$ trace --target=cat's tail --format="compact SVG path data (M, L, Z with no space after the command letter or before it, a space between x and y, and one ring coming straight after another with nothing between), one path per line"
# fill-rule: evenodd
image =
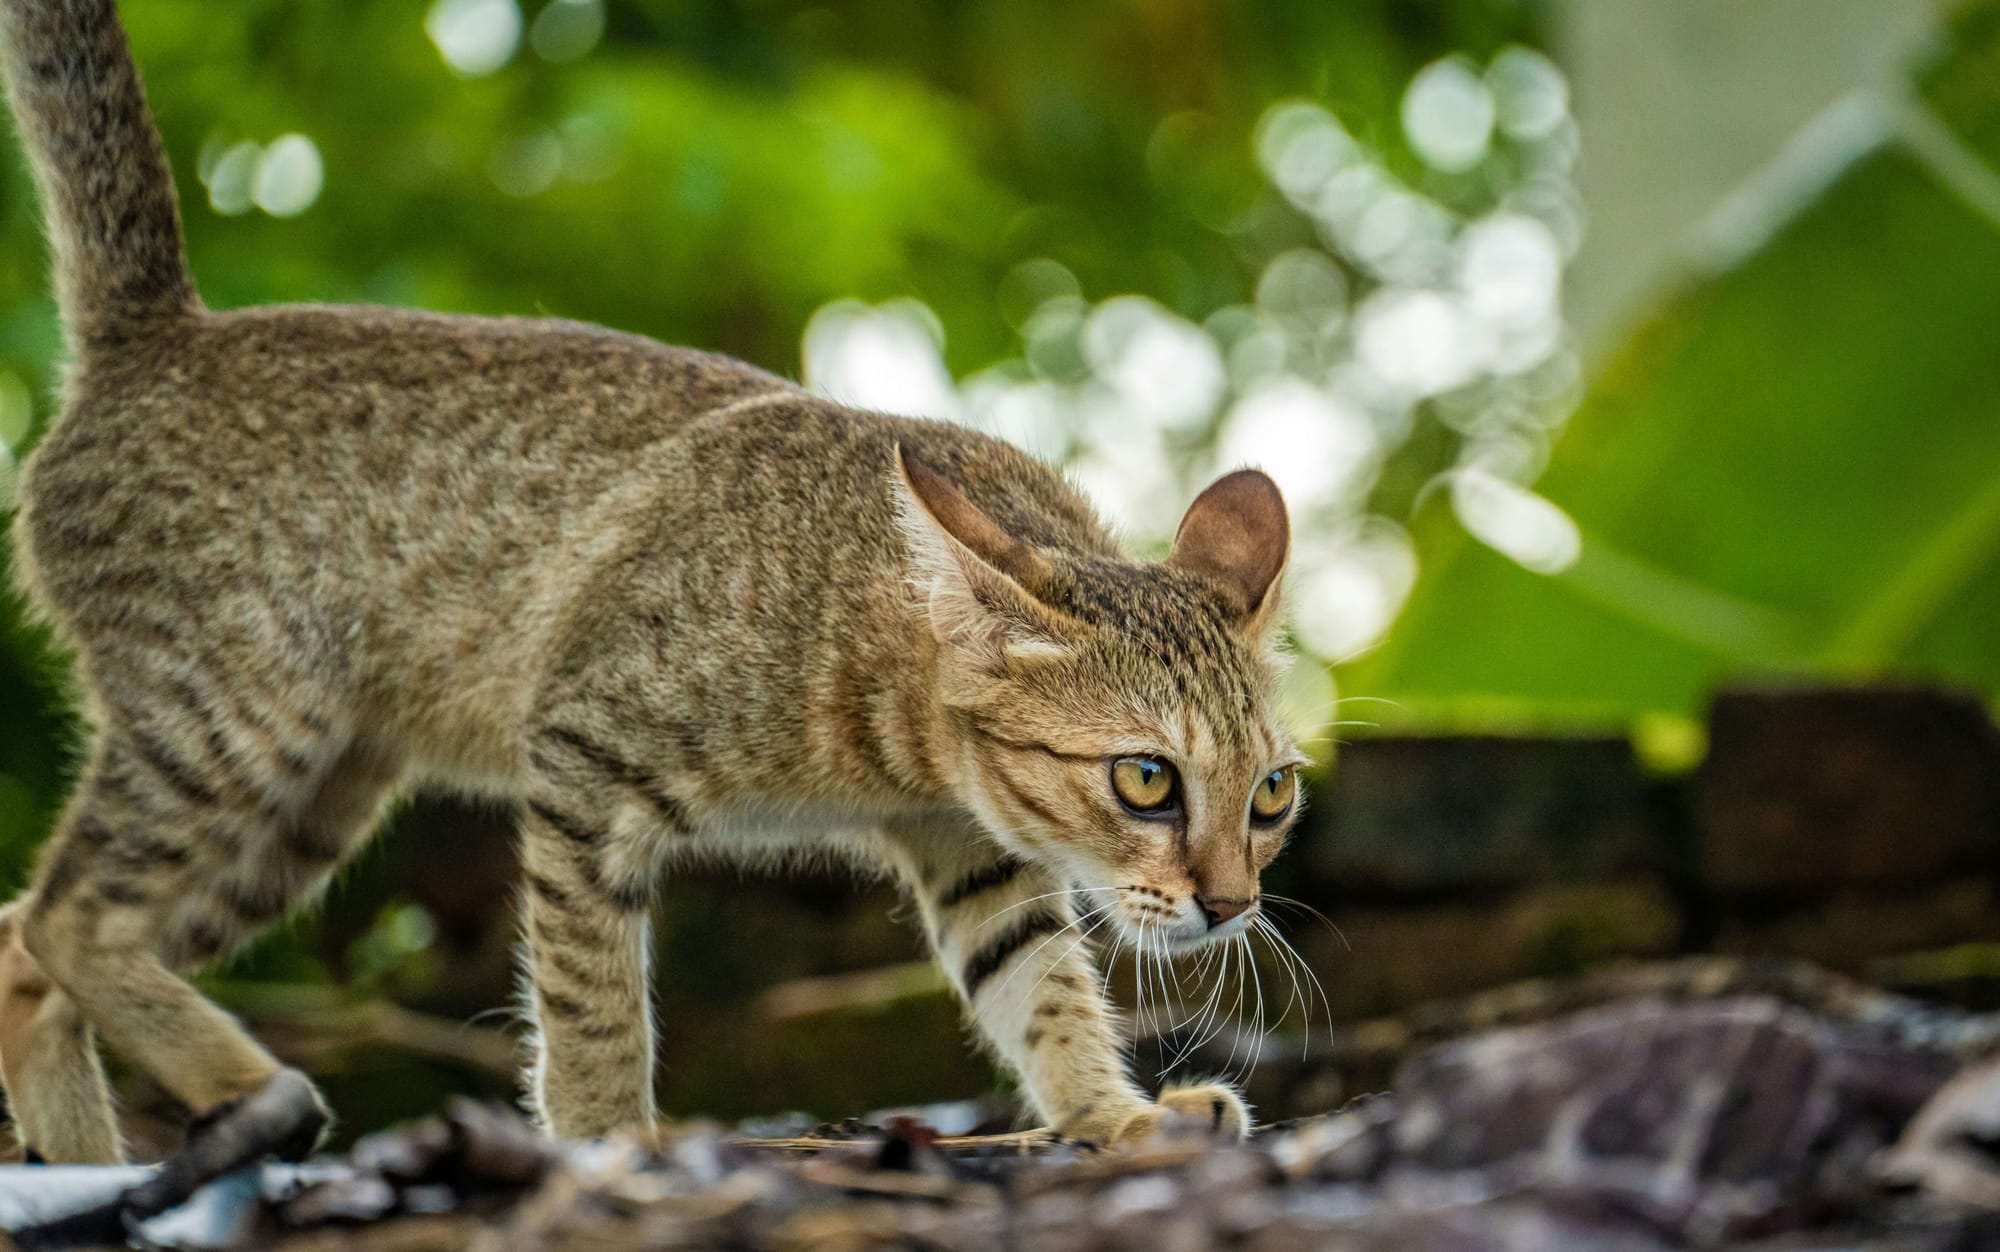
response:
M185 258L177 200L164 151L112 0L0 0L0 51L4 51L7 94L33 168L54 256L54 286L66 333L76 347L116 340L200 310L199 301Z

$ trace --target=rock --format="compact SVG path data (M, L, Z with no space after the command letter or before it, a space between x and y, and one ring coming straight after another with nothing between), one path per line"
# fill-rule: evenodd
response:
M899 1247L1062 1252L1353 1249L1375 1252L1541 1252L1549 1247L1638 1252L1762 1239L1765 1252L1844 1248L1922 1252L1989 1246L2000 1225L1993 1146L2000 1143L2000 1070L1967 1058L1992 1052L2000 1023L1972 1015L1928 1009L1798 966L1706 961L1608 972L1579 984L1530 984L1461 1005L1455 1041L1423 1045L1447 1026L1440 1009L1363 1045L1403 1057L1392 1094L1361 1099L1334 1113L1266 1128L1241 1145L1171 1135L1105 1152L1039 1132L953 1138L905 1110L883 1126L852 1120L777 1139L750 1139L699 1123L594 1144L548 1145L508 1110L456 1104L444 1119L365 1139L345 1160L244 1173L210 1189L231 1220L201 1225L209 1234L154 1242L184 1248L532 1249L585 1246L605 1252L659 1248L873 1249ZM0 1193L59 1176L40 1167L0 1171ZM1900 1135L1887 1190L1870 1162Z
M1697 1243L1801 1225L1809 1215L1858 1208L1872 1187L1866 1164L1949 1078L1958 1061L1943 1049L1910 1044L1866 1025L1834 1022L1769 999L1741 998L1694 1004L1640 1001L1440 1047L1413 1060L1398 1078L1394 1162L1385 1180L1388 1193L1406 1207L1431 1208L1469 1194L1555 1193L1639 1215L1646 1227Z
M1930 1100L1910 1124L1893 1151L1881 1162L1880 1175L1891 1185L1916 1188L1952 1203L2000 1214L2000 1057L1966 1069Z

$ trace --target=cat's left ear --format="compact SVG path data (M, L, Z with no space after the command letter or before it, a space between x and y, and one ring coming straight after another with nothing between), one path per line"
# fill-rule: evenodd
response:
M1288 559L1290 535L1288 514L1281 493L1271 478L1260 470L1242 469L1223 476L1200 494L1187 511L1178 528L1168 563L1215 581L1236 601L1251 632L1261 634L1277 620L1280 581Z
M925 594L925 609L936 637L984 666L1001 668L1010 660L1026 660L1060 654L1077 625L1064 614L1040 602L1033 592L1051 572L1045 555L1009 534L947 479L897 445L895 488L913 563L913 574Z

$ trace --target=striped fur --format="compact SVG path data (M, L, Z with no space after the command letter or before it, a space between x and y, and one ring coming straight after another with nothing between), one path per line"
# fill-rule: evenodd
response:
M1062 476L1001 442L954 426L853 411L727 359L574 323L319 306L204 312L185 276L171 183L109 0L3 0L9 87L47 208L74 357L61 418L23 468L15 540L22 588L74 655L92 740L88 759L26 895L0 914L0 1065L20 1127L51 1160L107 1160L119 1152L94 1042L101 1038L197 1112L259 1091L278 1068L267 1052L182 979L308 903L367 839L385 802L414 778L485 791L520 802L526 999L538 1025L531 1099L551 1131L582 1137L653 1119L647 912L657 874L681 858L769 859L824 848L899 872L982 1037L1052 1123L1106 1143L1146 1132L1175 1107L1240 1133L1248 1114L1224 1087L1147 1096L1123 1073L1119 1025L1091 962L1093 934L1188 948L1230 929L1203 902L1249 905L1289 823L1249 820L1252 788L1297 755L1273 716L1269 642L1288 537L1282 504L1262 474L1230 474L1193 504L1169 561L1132 562ZM1136 752L1172 761L1182 782L1174 812L1136 816L1110 790L1110 761Z

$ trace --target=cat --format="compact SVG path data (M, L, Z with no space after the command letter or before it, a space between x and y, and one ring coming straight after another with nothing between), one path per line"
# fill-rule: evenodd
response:
M246 1158L309 1152L327 1119L315 1090L182 979L311 901L365 840L398 788L429 780L509 798L519 804L527 1006L536 1025L528 1100L548 1133L578 1139L655 1122L648 926L652 884L676 861L826 851L896 876L981 1037L1041 1116L1064 1135L1116 1145L1183 1115L1225 1137L1245 1134L1251 1113L1235 1089L1213 1081L1149 1094L1125 1073L1119 1024L1090 953L1094 934L1175 953L1242 932L1260 908L1259 878L1297 820L1299 753L1275 711L1278 608L1290 526L1277 486L1256 469L1227 473L1193 500L1164 562L1133 561L1063 476L1006 443L955 425L855 411L731 359L579 323L321 305L205 310L184 257L174 184L111 0L4 0L6 86L44 203L68 358L60 416L22 467L14 535L21 588L73 658L90 743L72 793L24 894L0 913L0 1068L23 1142L50 1161L115 1161L122 1150L95 1044L101 1039L199 1116L147 1203Z

